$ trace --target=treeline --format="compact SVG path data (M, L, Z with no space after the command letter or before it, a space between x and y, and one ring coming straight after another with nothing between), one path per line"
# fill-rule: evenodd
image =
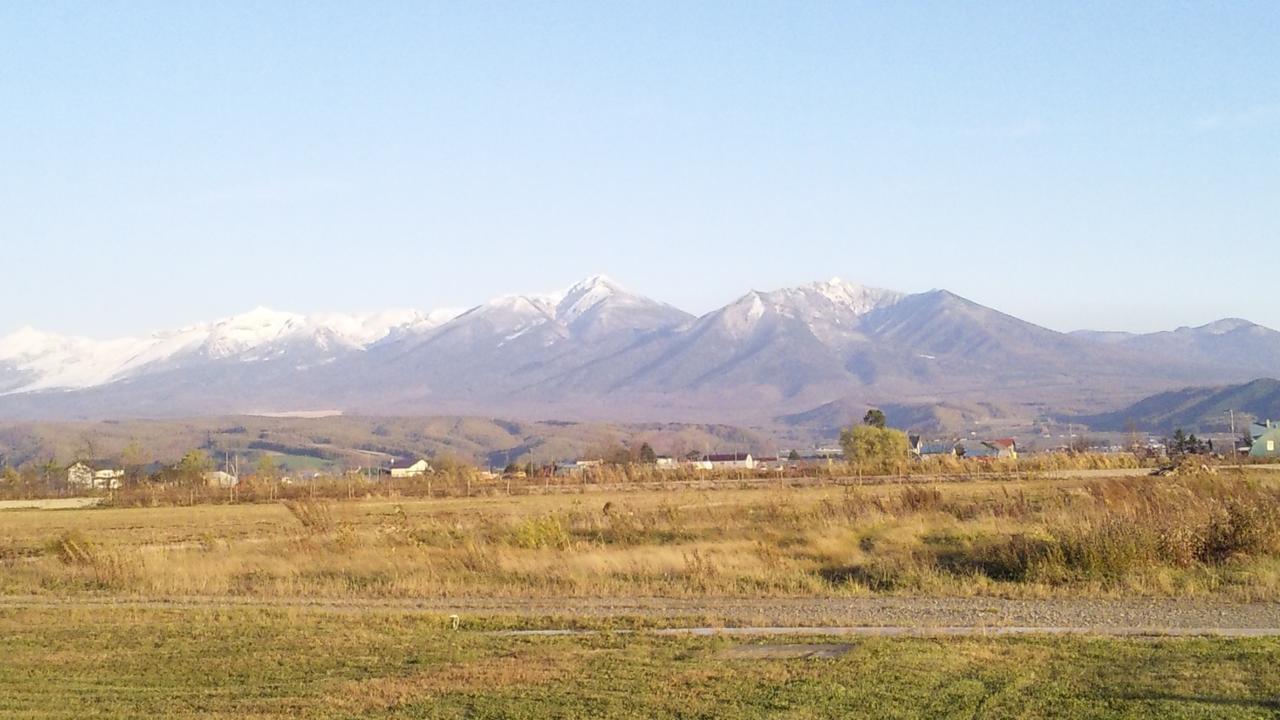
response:
M1141 467L1135 456L1122 454L1058 454L977 462L948 457L902 462L885 472L882 466L873 469L842 461L791 466L781 469L743 469L703 470L686 467L665 470L645 463L602 465L571 475L519 471L500 474L484 473L469 465L444 463L432 473L412 479L348 474L289 480L265 468L242 476L236 487L216 487L204 482L197 457L155 476L127 477L121 487L113 490L92 490L65 487L65 483L51 482L34 468L19 470L8 468L0 473L0 499L29 499L79 495L96 495L112 506L149 506L212 503L249 503L305 498L344 499L371 498L417 498L531 494L547 492L573 492L599 486L660 488L705 483L720 483L730 486L739 482L854 481L884 479L995 477L1024 477L1029 474L1058 470L1103 470Z
M298 446L264 440L256 440L249 443L248 448L255 451L275 452L284 455L290 455L308 457L331 461L340 459L342 454L328 449L311 446Z

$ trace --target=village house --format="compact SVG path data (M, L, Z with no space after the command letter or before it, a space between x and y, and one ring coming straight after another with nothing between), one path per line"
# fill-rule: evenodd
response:
M102 469L94 472L94 486L99 489L117 489L122 486L125 473L123 469Z
M706 463L708 463L711 469L754 469L756 465L754 458L748 453L733 453L731 454L714 454L708 455L702 460Z
M391 478L411 478L423 476L431 471L431 465L424 459L418 459L416 460L396 460L391 464L390 471Z
M678 470L679 464L675 458L668 456L658 456L654 462L658 470Z
M921 460L927 457L943 457L956 455L956 448L955 443L925 441L920 435L909 435L909 445L912 456L916 459Z
M604 461L598 460L569 460L555 464L555 476L570 476L582 474L588 470L602 466Z
M107 468L95 471L91 465L81 460L68 467L66 476L68 485L75 487L87 489L117 489L121 487L125 475L124 470Z
M1280 423L1273 423L1270 419L1263 423L1253 423L1250 434L1253 439L1253 443L1248 454L1252 457L1280 457Z
M83 462L77 462L67 468L67 483L72 486L90 488L93 486L94 476L94 470Z
M1017 454L1016 441L1012 438L1002 438L994 440L985 441L984 444L996 450L996 457L1003 459L1017 459Z
M774 471L780 471L785 469L787 465L786 459L774 456L763 456L754 458L754 465L755 469Z
M920 458L935 457L954 457L956 454L956 447L954 443L946 442L929 442L921 444L919 454Z
M236 475L223 471L209 471L202 474L202 477L207 486L215 488L231 488L239 485L239 479Z

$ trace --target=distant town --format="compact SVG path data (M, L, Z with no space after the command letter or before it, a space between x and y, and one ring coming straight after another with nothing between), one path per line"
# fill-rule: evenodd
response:
M235 490L243 483L297 486L354 479L370 483L424 479L433 476L463 477L478 483L506 480L550 479L588 481L599 478L680 476L799 477L809 474L917 474L921 472L969 472L993 469L1015 470L1022 466L1039 467L1051 458L1126 457L1139 466L1156 466L1180 457L1201 456L1253 461L1280 458L1280 423L1269 420L1251 423L1244 436L1220 435L1202 438L1177 430L1167 439L1135 434L1128 444L1099 444L1074 436L1069 443L1029 452L1013 437L982 439L937 439L884 427L883 415L872 409L863 420L861 428L900 436L906 445L884 457L869 457L848 431L840 444L759 454L747 451L660 453L645 441L632 450L621 445L605 453L539 462L518 459L499 466L474 465L453 459L422 456L386 456L362 450L366 463L344 468L323 470L289 467L280 453L261 450L245 457L227 452L219 459L200 449L187 452L176 463L139 462L136 448L130 458L78 459L63 467L52 461L14 466L0 460L0 491L9 496L70 495L117 491L132 486L197 486L214 490Z

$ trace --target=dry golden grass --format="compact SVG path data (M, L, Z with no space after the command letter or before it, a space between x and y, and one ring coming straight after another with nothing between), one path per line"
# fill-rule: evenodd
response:
M0 593L100 593L143 597L230 596L277 598L549 597L570 596L826 596L877 593L956 595L1218 595L1239 599L1280 599L1280 493L1274 481L1217 476L1076 481L983 479L932 486L898 485L788 488L336 502L311 500L271 504L0 513Z

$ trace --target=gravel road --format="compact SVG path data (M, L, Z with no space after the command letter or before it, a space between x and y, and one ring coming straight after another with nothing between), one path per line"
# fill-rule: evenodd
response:
M1280 635L1280 603L1232 603L1167 599L1098 600L1094 599L1015 600L994 598L815 598L769 599L571 598L509 599L487 598L403 600L260 599L195 597L159 600L118 597L66 597L13 596L0 598L0 607L110 607L170 609L240 607L306 609L331 612L407 612L482 617L559 618L569 624L574 620L638 619L668 627L689 628L733 627L776 631L776 635L805 629L822 630L824 634L900 634L926 632L944 634L1019 632L1082 632L1102 635L1193 634Z

